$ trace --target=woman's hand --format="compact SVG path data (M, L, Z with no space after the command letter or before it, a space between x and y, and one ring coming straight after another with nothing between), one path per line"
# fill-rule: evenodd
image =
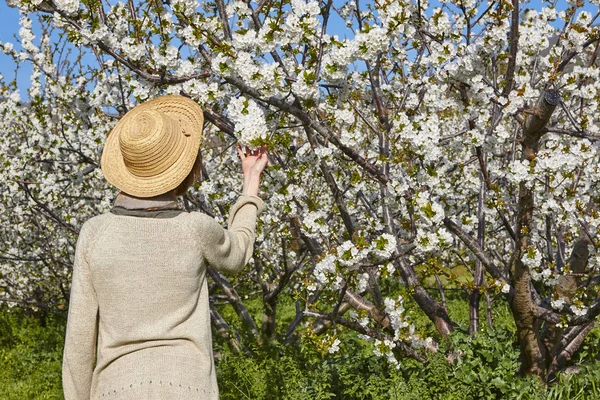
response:
M242 170L244 177L244 184L242 194L257 196L260 182L260 176L268 164L267 144L263 144L259 150L251 150L247 148L245 153L240 145L237 147L238 153L240 157L242 166Z

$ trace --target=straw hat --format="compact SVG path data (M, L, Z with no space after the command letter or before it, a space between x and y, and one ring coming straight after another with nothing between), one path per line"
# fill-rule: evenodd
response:
M177 187L190 172L196 159L202 138L203 112L199 105L189 98L176 95L169 95L156 98L136 106L122 117L110 133L106 141L101 160L101 168L107 181L128 194L139 197L150 197L165 193Z

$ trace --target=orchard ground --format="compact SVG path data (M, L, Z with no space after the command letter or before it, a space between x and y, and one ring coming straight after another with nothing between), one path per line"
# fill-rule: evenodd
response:
M277 344L258 346L243 353L235 352L215 334L215 354L221 398L234 400L243 399L269 400L282 399L397 399L401 400L454 399L537 399L541 400L560 399L579 400L600 398L600 364L597 360L600 349L600 329L594 329L573 359L578 366L577 370L559 375L557 381L548 386L541 384L537 378L516 378L514 372L518 366L519 351L511 314L506 303L500 299L494 302L492 317L494 322L493 330L485 327L474 340L460 330L454 333L447 344L453 347L453 358L449 359L443 352L431 354L425 366L411 359L401 360L398 366L390 363L384 358L375 356L372 345L356 337L354 333L340 328L340 349L333 353L319 346L320 341L308 335L295 344L283 346ZM4 400L44 399L62 399L61 382L62 347L66 320L64 314L30 314L20 311L3 308L0 313L0 397ZM447 294L450 315L463 326L468 326L469 311L459 292L452 291ZM294 318L293 302L289 301L281 321ZM260 301L249 302L252 311L260 314ZM222 304L219 309L226 317L235 312ZM416 321L417 325L427 326L427 321Z

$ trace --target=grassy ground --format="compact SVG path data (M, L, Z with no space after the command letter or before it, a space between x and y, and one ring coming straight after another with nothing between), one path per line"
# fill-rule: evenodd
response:
M10 400L39 399L62 399L61 372L62 351L64 340L65 317L53 315L43 318L18 312L8 312L2 308L0 315L0 399Z
M405 358L396 366L373 354L373 346L349 332L337 331L341 340L340 349L335 355L320 351L315 343L321 339L307 336L295 345L250 346L249 351L242 354L234 353L216 337L214 345L218 353L217 368L222 399L393 399L414 400L439 399L447 400L460 399L600 399L600 363L594 361L600 350L600 330L593 330L575 358L576 364L585 365L580 373L560 376L558 384L545 388L533 378L517 378L514 374L518 367L518 349L514 336L514 325L506 304L496 302L493 309L494 330L485 329L474 339L458 331L446 345L451 346L459 356L454 363L449 363L442 352L432 355L426 365ZM44 399L62 399L61 381L61 361L66 319L64 315L32 315L0 309L0 400ZM459 295L450 295L448 305L451 316L463 327L468 324L468 310ZM427 322L416 318L415 323L425 329ZM260 306L255 304L249 307L259 314ZM222 312L227 316L229 307L223 307Z

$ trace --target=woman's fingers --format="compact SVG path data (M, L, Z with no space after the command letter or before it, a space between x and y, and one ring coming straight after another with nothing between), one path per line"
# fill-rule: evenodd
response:
M239 145L238 144L237 149L239 157L243 160L245 158L245 154L244 153L241 146Z
M262 158L262 156L267 154L268 147L266 144L262 144L260 148L256 149L252 149L248 147L246 147L245 152L241 145L237 145L237 150L239 157L243 160L250 156L255 157L259 158L258 159Z
M260 155L267 154L268 147L266 143L263 143L260 148L259 150L260 154Z

